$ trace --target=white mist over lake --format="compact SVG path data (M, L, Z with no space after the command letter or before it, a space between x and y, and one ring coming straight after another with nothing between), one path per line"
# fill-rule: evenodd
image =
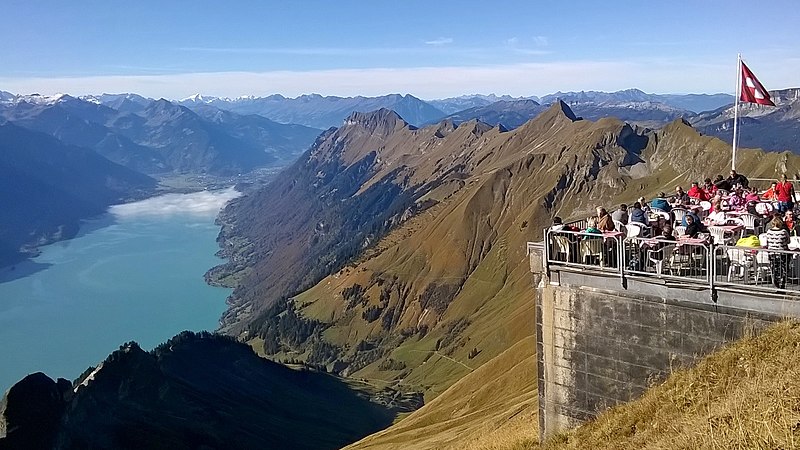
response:
M223 262L213 254L219 249L215 241L220 228L213 223L219 210L230 200L241 194L231 188L218 191L206 191L188 194L168 194L138 202L111 207L108 214L86 222L76 238L42 247L40 256L13 269L0 269L0 393L27 374L42 371L51 377L76 378L88 367L99 363L111 352L127 341L135 340L145 348L151 348L183 330L215 330L231 290L207 285L202 277L208 269Z
M227 202L242 194L231 187L224 190L214 191L205 191L188 194L167 194L136 202L111 206L108 211L117 218L124 219L133 217L152 216L167 216L179 214L211 215L215 216Z

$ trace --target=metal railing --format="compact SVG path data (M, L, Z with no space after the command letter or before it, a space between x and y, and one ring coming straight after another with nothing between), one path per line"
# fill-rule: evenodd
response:
M602 234L546 229L544 244L546 271L550 272L552 266L562 266L580 270L600 272L607 274L618 274L623 286L627 286L626 278L632 276L657 278L672 282L709 288L715 300L717 287L763 293L776 293L800 296L800 252L749 247L741 247L697 240L669 240L653 238L627 237L619 233Z
M714 247L714 256L717 266L715 277L716 284L720 286L727 286L763 292L800 292L800 252L787 250L772 250L760 248L719 245Z

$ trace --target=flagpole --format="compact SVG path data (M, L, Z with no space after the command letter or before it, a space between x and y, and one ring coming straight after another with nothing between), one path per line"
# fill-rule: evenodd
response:
M739 101L741 94L740 90L741 88L741 54L737 54L737 71L735 95L734 121L733 128L732 153L731 169L735 171L738 131L738 123Z

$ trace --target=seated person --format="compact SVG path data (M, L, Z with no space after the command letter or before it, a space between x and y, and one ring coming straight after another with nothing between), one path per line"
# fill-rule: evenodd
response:
M639 197L638 202L641 206L642 210L646 213L644 214L649 214L651 211L650 207L646 201L645 202L645 197Z
M699 187L699 183L693 181L690 188L687 193L688 197L695 199L697 202L702 201L709 201L710 197L709 193L704 190L703 188Z
M673 205L684 205L689 204L690 198L687 194L682 188L681 186L676 186L675 190L675 194L674 198Z
M776 189L777 185L777 182L772 182L770 187L765 193L761 195L761 199L765 201L777 202L778 198Z
M790 235L794 236L798 235L798 229L797 224L794 219L794 214L793 210L787 210L784 214L783 221L786 228Z
M596 226L598 221L596 217L590 217L587 221L587 228L584 233L596 234L601 235L597 237L591 236L584 236L583 239L589 239L602 238L602 231Z
M577 228L572 226L563 224L562 218L557 216L553 220L553 224L550 228L551 231L580 231Z
M606 209L602 207L597 207L597 228L602 231L614 231L615 227L614 223L611 217L608 213Z
M664 229L668 226L672 227L667 223L667 219L663 217L659 217L657 221L651 221L650 224L652 228L652 236L657 237L661 236Z
M623 224L627 224L629 221L629 216L628 209L626 204L620 204L619 208L611 214L612 220L621 222ZM624 230L619 230L622 231Z
M723 209L721 199L717 199L713 204L711 212L707 218L708 222L715 225L721 225L726 223L727 218Z
M714 185L714 184L710 178L706 178L704 181L703 191L705 192L708 198L708 201L716 195L717 191L718 190L716 185Z
M661 192L657 198L650 202L650 208L666 212L670 212L672 208L668 201L664 192Z
M681 222L682 227L683 226L688 226L687 216L688 217L692 217L695 223L696 222L700 222L701 220L700 218L695 211L696 210L688 210L684 216Z
M666 224L662 230L662 231L661 235L659 239L666 241L670 241L672 242L676 241L675 232L671 224Z
M746 189L744 192L744 198L746 202L758 202L760 199L759 194L758 196L757 190L753 189Z
M697 238L699 233L705 233L709 231L704 224L699 220L695 220L695 216L688 214L685 217L687 225L686 226L685 235L691 238Z
M735 210L743 210L746 206L746 201L744 196L744 192L742 188L738 188L728 197L727 201L729 206L730 207Z
M648 227L649 221L647 214L643 209L641 203L637 201L633 206L629 213L629 223L638 223Z

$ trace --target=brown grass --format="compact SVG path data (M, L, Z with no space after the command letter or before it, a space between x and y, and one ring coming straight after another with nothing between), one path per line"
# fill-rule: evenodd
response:
M346 448L349 449L470 449L474 448L511 449L519 439L531 443L536 442L538 434L537 399L535 392L536 372L534 339L529 336L466 376L428 404L391 427L368 437ZM509 436L505 446L498 441L497 436Z
M783 449L800 448L800 323L787 321L773 326L760 335L747 337L707 357L695 367L675 372L663 383L652 388L636 401L609 410L594 421L576 429L558 435L541 447L537 443L538 436L536 411L533 405L503 423L488 421L445 445L433 445L438 441L434 435L423 441L429 445L414 445L408 448L448 448L464 450L512 450L623 449ZM371 448L407 448L399 441L394 441L397 447L377 445Z

